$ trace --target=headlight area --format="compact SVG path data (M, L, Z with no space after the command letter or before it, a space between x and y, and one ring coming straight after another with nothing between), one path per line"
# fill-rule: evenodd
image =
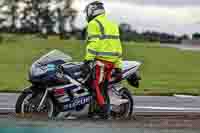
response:
M127 78L128 83L132 86L138 88L139 88L139 80L141 80L141 77L138 70L137 72L131 75Z

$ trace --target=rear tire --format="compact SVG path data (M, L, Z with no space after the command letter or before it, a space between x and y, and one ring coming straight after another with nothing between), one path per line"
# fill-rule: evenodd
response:
M128 103L125 103L121 105L120 105L119 109L120 107L120 112L116 112L112 111L111 112L112 117L118 119L131 119L132 117L133 111L134 101L132 95L128 89L126 88L122 88L119 93L120 93L121 98L124 99L128 99Z

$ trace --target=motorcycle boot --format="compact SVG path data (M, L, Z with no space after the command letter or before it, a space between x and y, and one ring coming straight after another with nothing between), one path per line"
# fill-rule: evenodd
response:
M110 105L106 104L104 104L101 108L100 106L100 110L98 114L100 117L100 119L108 119L106 120L111 119L111 115L110 111L111 113L110 109Z

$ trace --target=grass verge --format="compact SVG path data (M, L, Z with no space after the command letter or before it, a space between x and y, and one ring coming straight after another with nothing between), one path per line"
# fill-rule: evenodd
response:
M143 63L141 70L142 79L140 88L137 89L133 88L126 83L124 84L128 87L137 95L166 95L181 94L200 95L200 52L185 51L181 51L177 49L173 48L163 48L158 45L160 44L144 43L135 43L124 43L123 46L124 53L123 57L127 60L135 60L142 61ZM58 49L71 55L75 61L81 61L85 53L85 47L84 42L80 41L72 40L61 40L57 37L51 37L47 40L36 38L32 36L24 36L10 35L9 37L7 36L0 45L0 91L5 92L19 92L26 86L30 84L27 81L27 72L32 62L44 54L54 49Z

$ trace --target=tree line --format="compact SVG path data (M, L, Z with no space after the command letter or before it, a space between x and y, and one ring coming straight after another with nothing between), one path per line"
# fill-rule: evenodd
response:
M136 30L132 30L131 25L126 23L122 23L124 24L120 24L121 39L127 41L134 41L138 42L145 41L153 42L170 43L181 43L183 39L184 40L188 40L192 39L195 40L199 39L200 41L200 33L193 33L192 38L188 37L190 36L186 34L180 35L171 34L163 32L152 31L148 31L148 30L141 33L137 32Z
M73 0L2 0L0 7L0 32L17 33L34 33L38 34L42 37L47 38L51 34L58 34L63 39L67 39L71 37L82 40L86 38L86 28L80 29L75 26L75 20L77 16L78 12L71 7ZM186 40L190 39L188 35L185 34L181 36L171 34L162 32L162 33L154 31L147 31L140 33L132 29L130 24L124 23L120 23L119 27L121 35L120 37L122 41L133 41L140 42L145 41L156 42L177 43L181 43L182 40ZM192 35L192 39L200 39L200 33L195 33ZM69 25L69 29L65 29L67 24Z

